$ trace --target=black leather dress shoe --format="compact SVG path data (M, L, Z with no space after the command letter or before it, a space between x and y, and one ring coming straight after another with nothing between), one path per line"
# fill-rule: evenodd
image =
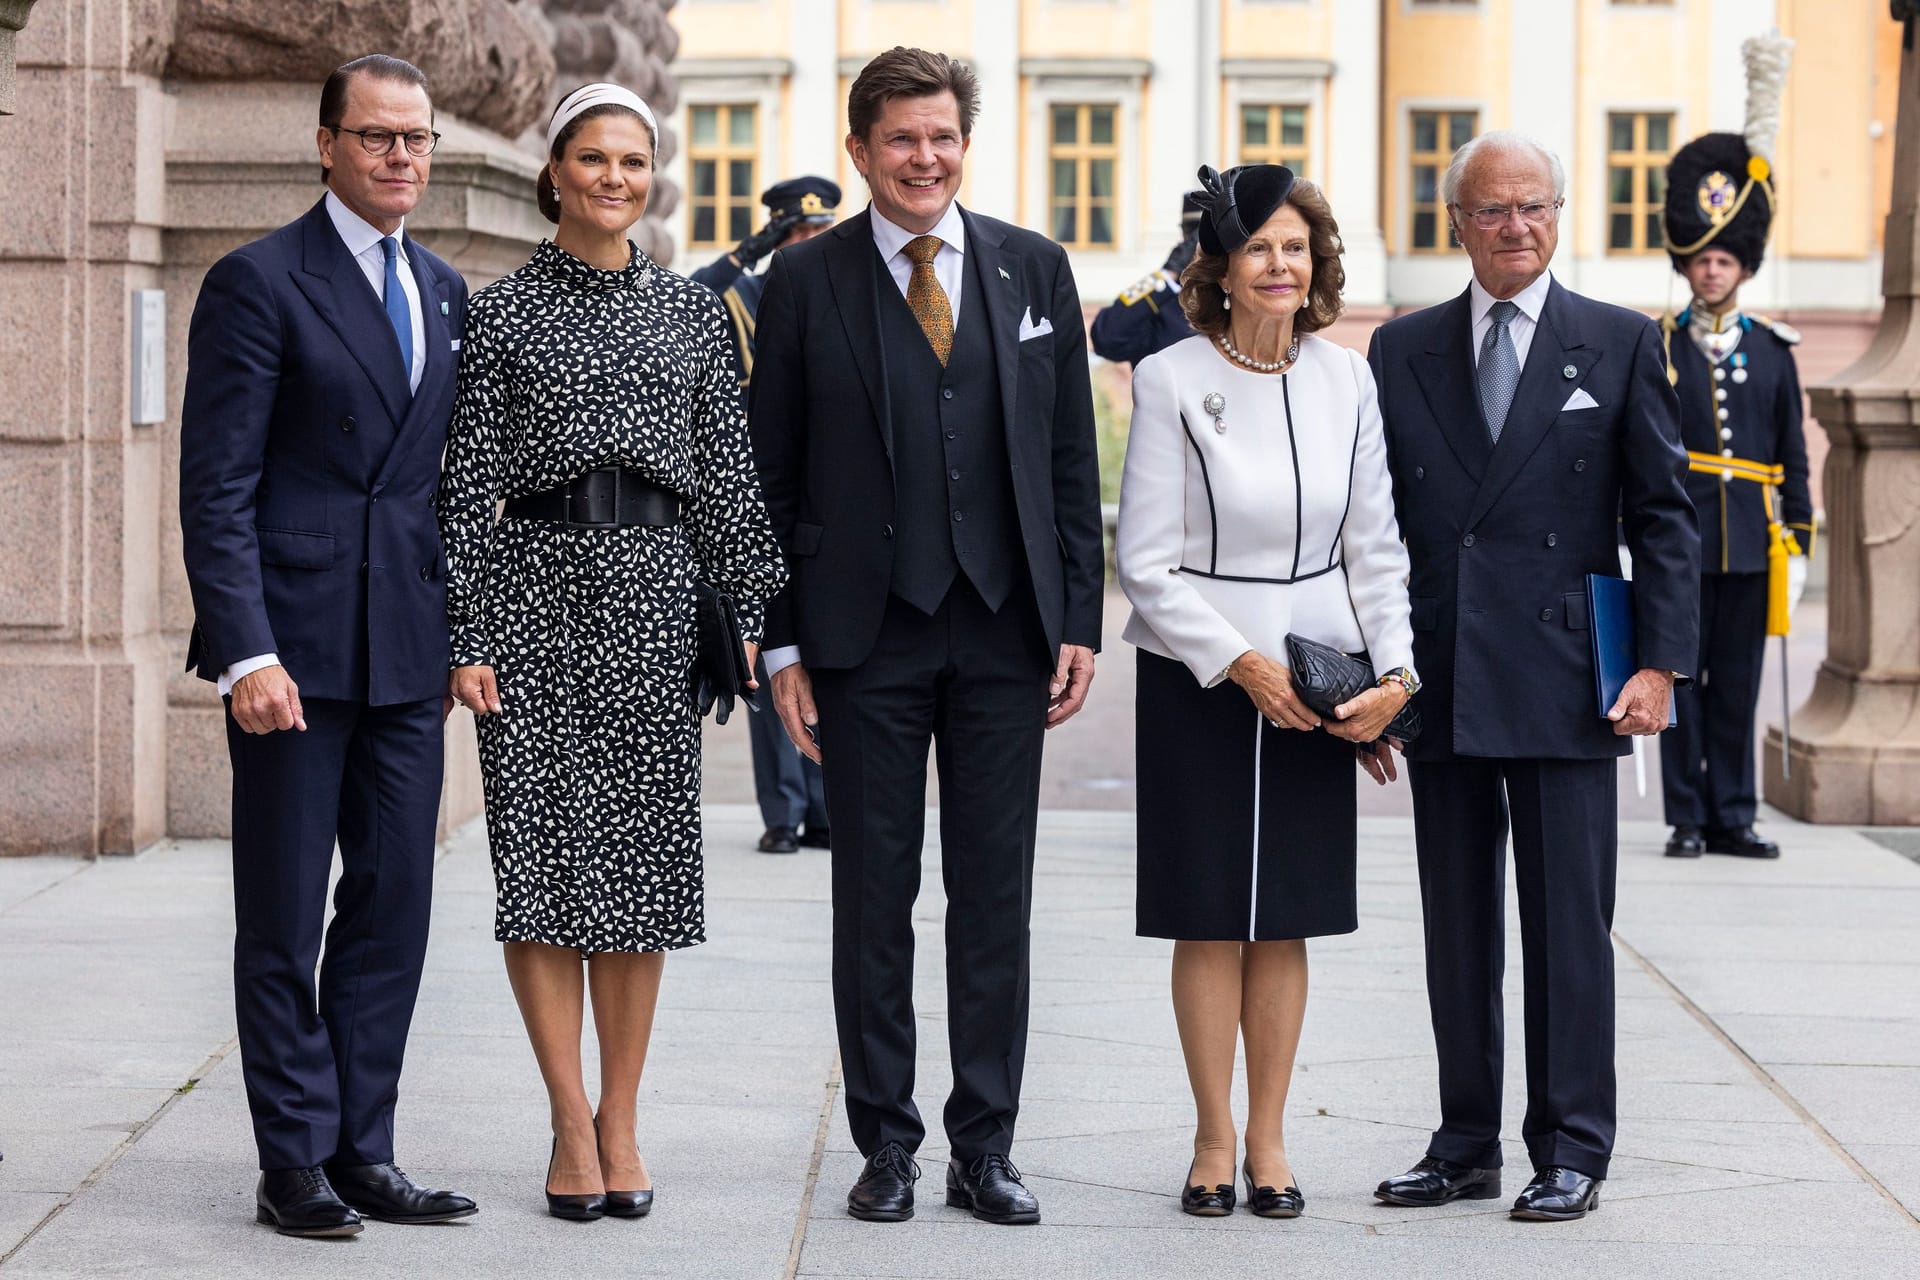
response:
M407 1224L441 1223L469 1217L478 1212L476 1202L463 1194L420 1186L391 1162L359 1166L328 1165L326 1172L340 1199L366 1218L388 1223Z
M764 831L757 844L758 852L775 854L789 854L797 852L799 845L792 829L784 827L771 827Z
M1780 857L1780 848L1776 843L1759 836L1751 827L1742 827L1708 832L1705 841L1705 852L1760 859L1774 859Z
M1409 1171L1381 1182L1375 1190L1376 1198L1386 1203L1414 1207L1442 1205L1462 1198L1480 1200L1496 1198L1501 1192L1499 1168L1474 1168L1429 1156L1422 1159Z
M1700 828L1689 825L1677 825L1665 848L1665 855L1669 857L1692 858L1700 857L1705 851L1706 846Z
M1256 1216L1280 1219L1298 1218L1304 1210L1304 1197L1297 1187L1291 1185L1278 1190L1268 1185L1257 1185L1249 1166L1243 1166L1243 1174L1246 1182L1248 1207Z
M830 849L830 828L807 826L798 836L799 847L824 850Z
M1552 1166L1540 1170L1517 1198L1511 1211L1511 1217L1515 1219L1541 1221L1563 1221L1583 1218L1590 1211L1599 1208L1598 1182L1591 1177L1563 1167Z
M1180 1198L1182 1211L1192 1216L1217 1217L1229 1215L1237 1202L1235 1187L1231 1182L1210 1187L1193 1182L1193 1168L1191 1164Z
M550 1160L543 1188L549 1214L554 1217L572 1221L595 1221L605 1216L607 1211L607 1196L605 1192L583 1193L555 1193L550 1190L552 1164L557 1151L557 1135L550 1149Z
M614 1190L610 1188L605 1193L604 1213L608 1216L627 1218L638 1218L647 1216L653 1204L654 1194L651 1188L640 1190ZM593 1122L598 1145L600 1132L596 1114Z
M363 1229L361 1217L339 1197L322 1168L312 1168L262 1171L256 1188L257 1222L274 1226L281 1235L309 1238L330 1238L353 1236Z
M874 1222L898 1222L910 1219L914 1211L914 1183L921 1175L920 1167L899 1143L891 1142L884 1145L868 1159L859 1178L848 1193L848 1214L858 1219Z
M950 1161L947 1174L946 1202L949 1206L970 1210L976 1219L1001 1225L1032 1225L1041 1221L1037 1199L1023 1184L1020 1173L1004 1155L990 1154L977 1158L964 1166L956 1159Z

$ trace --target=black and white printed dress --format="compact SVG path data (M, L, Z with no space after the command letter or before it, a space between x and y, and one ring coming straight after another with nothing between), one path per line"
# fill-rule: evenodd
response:
M484 664L495 670L502 710L477 721L497 897L496 938L576 947L585 953L667 950L705 939L700 814L700 731L691 691L694 580L697 574L740 601L745 640L758 642L762 604L786 579L754 471L723 310L714 294L635 253L626 269L604 272L543 241L526 264L473 296L440 501L447 560L452 666ZM548 490L593 469L629 467L682 496L679 525L582 528L495 516L497 500Z

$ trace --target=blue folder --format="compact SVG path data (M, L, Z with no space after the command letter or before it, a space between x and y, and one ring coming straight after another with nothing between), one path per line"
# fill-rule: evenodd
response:
M1641 668L1636 656L1636 633L1633 589L1631 583L1621 578L1589 574L1586 580L1597 702L1597 714L1604 719L1619 697L1626 683ZM1670 701L1668 727L1677 723L1677 699Z

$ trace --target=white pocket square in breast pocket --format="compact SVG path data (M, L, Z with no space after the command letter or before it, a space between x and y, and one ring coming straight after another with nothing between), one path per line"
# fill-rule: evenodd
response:
M1023 342L1054 332L1049 318L1043 317L1036 322L1033 320L1030 306L1024 310L1019 329L1018 340Z
M453 339L451 342L451 352L459 352L462 348L462 339Z
M1583 387L1575 390L1568 400L1563 406L1561 412L1567 412L1584 409L1600 407L1598 403Z

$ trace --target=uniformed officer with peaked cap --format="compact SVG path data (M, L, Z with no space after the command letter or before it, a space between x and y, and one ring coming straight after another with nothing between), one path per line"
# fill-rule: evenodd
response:
M1180 276L1194 255L1202 210L1193 191L1183 197L1180 238L1161 267L1136 282L1096 314L1089 331L1090 343L1096 355L1111 362L1133 364L1193 334L1179 302Z

